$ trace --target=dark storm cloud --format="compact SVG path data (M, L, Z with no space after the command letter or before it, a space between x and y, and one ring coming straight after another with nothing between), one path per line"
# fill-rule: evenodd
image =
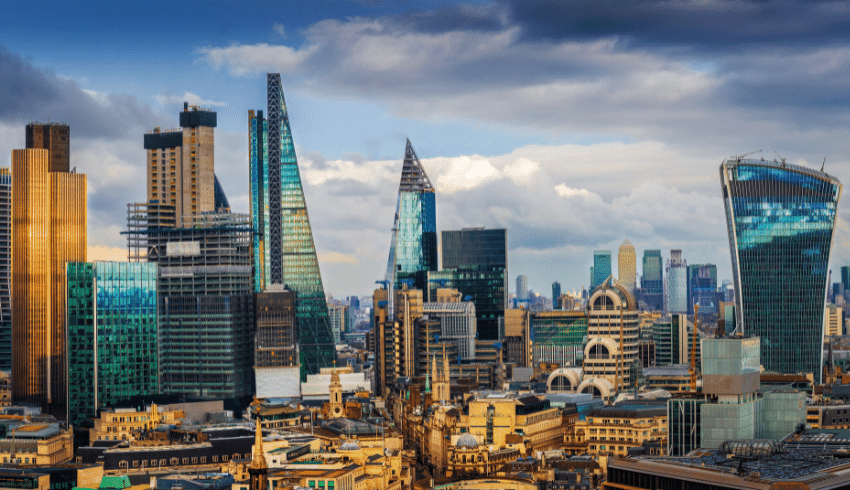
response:
M125 135L138 128L138 124L149 127L155 126L157 119L153 112L134 97L122 95L90 94L81 89L76 82L60 78L54 73L36 68L29 62L0 46L0 112L0 122L12 124L25 124L32 121L57 121L70 124L73 138L107 138Z
M466 5L447 5L432 11L419 10L407 12L402 15L392 17L392 20L397 26L421 32L436 33L441 33L460 30L495 31L504 28L507 21L508 8L504 5L494 3L489 5L480 6Z
M522 27L524 38L558 41L569 39L587 39L621 35L636 44L662 45L679 48L686 47L711 50L733 49L748 45L802 45L807 46L845 41L850 35L850 9L846 3L833 1L771 0L723 0L679 1L652 0L646 1L581 0L568 2L549 0L508 0L511 21Z

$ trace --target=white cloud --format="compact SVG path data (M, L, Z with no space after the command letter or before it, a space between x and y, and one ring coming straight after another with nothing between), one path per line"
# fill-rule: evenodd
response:
M200 96L187 91L182 95L158 95L154 97L157 103L162 105L173 104L182 104L183 102L187 102L191 105L195 105L205 107L220 107L228 105L224 102L214 101L201 98Z

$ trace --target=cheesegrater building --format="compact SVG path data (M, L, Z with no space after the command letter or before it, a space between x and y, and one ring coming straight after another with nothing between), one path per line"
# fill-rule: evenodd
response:
M249 150L251 217L254 234L253 243L253 289L257 294L274 286L284 286L296 294L296 318L302 367L306 374L317 374L322 367L332 367L337 357L330 325L327 305L292 136L281 81L280 74L267 74L267 120L260 111L249 111Z
M745 335L761 337L761 362L767 370L783 373L821 373L824 306L828 276L828 267L836 216L842 185L837 179L823 172L783 162L736 159L725 160L719 168L726 214L734 280L737 324Z

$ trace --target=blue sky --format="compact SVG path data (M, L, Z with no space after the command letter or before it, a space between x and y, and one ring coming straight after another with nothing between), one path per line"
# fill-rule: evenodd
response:
M236 211L247 212L246 110L265 109L265 72L281 72L326 289L336 296L369 293L385 266L405 138L410 138L438 191L438 228L508 227L510 275L527 274L531 288L547 294L552 281L559 280L567 291L587 283L593 249L614 249L627 237L639 250L682 248L689 263L717 263L721 278L732 278L717 168L724 158L762 148L765 159L779 154L794 162L818 167L825 156L827 171L848 182L850 54L850 6L844 2L762 1L593 1L401 2L365 1L321 2L86 2L85 6L55 2L6 2L0 27L0 156L0 165L8 165L10 149L23 147L23 125L34 120L66 121L72 126L72 163L89 175L89 239L93 257L121 257L125 203L144 200L142 133L155 126L174 127L183 99L217 110L216 170ZM831 268L849 263L847 214L843 202Z

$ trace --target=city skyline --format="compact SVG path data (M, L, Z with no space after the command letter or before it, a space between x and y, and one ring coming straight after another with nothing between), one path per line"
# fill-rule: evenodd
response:
M621 11L576 1L563 11L536 3L537 10L509 2L378 5L340 2L313 9L307 3L249 11L225 2L203 12L168 6L158 26L144 21L154 7L137 4L128 6L133 16L104 4L85 15L63 7L54 17L31 19L15 4L1 24L8 35L0 45L0 62L11 68L0 79L0 151L6 155L0 166L10 166L11 150L25 147L22 126L31 121L62 121L71 126L73 166L89 176L89 259L124 259L125 203L145 200L138 183L146 173L142 135L152 127L173 128L173 115L184 101L219 112L215 168L235 213L249 212L246 113L265 99L264 73L281 70L325 289L336 297L368 294L384 272L404 141L409 137L436 190L438 231L482 226L508 229L511 275L527 274L530 289L546 294L555 280L567 291L586 285L594 250L612 250L628 238L641 258L645 249L681 250L690 263L717 263L719 280L732 278L722 198L715 171L722 159L760 148L765 150L750 157L780 158L818 170L826 156L825 171L843 182L850 180L850 132L843 123L848 33L841 26L850 14L826 3L788 3L776 10L751 1L728 6L684 3L661 12L659 3L643 3ZM831 270L850 262L848 208L839 204ZM580 19L604 18L620 28L582 27ZM563 32L546 31L543 19L559 19ZM64 50L44 49L61 34ZM119 13L125 21L121 31L95 26L118 24ZM702 32L716 32L725 44L710 41ZM658 25L646 20L658 13Z

